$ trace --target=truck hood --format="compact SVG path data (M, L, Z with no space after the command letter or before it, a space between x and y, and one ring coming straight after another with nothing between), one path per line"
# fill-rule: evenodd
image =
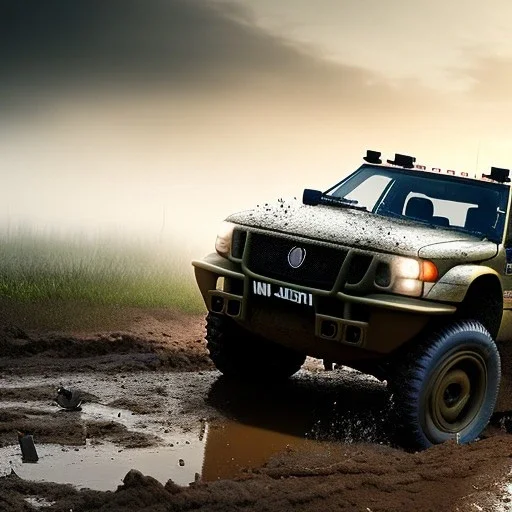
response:
M230 215L226 220L241 225L281 233L285 235L297 236L371 250L408 256L442 259L462 258L469 262L493 258L497 252L497 245L493 242L480 240L478 237L435 226L427 226L411 221L389 218L358 210L322 205L304 205L298 201L280 201L274 204L268 204Z

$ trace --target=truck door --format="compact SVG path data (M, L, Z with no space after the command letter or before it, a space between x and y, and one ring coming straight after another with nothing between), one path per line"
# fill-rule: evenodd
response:
M495 268L502 275L503 301L503 315L499 333L498 340L512 340L512 215L510 215L508 221L504 245L500 247L500 252L502 252L502 257L504 261L503 268L499 269Z

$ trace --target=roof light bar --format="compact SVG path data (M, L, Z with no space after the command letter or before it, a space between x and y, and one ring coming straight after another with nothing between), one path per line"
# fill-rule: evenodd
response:
M408 155L404 155L396 153L394 161L392 160L387 160L387 163L398 166L406 168L412 168L414 167L414 163L416 160L416 158Z
M416 164L416 158L412 156L395 153L395 160L386 160L388 165L421 171L444 174L484 181L490 181L502 184L511 183L510 170L496 167L491 167L491 174L482 174L480 179L476 174L471 175L467 172L440 168L436 167L428 167L424 165ZM381 157L382 153L377 151L367 150L366 156L363 157L363 160L371 164L377 165L382 163Z
M371 150L367 150L366 156L362 159L369 163L374 164L381 164L382 160L380 159L381 155L381 152L379 152Z
M506 183L511 181L510 176L509 178L510 170L508 169L501 168L495 167L491 167L491 173L488 175L483 174L482 176L491 180L501 183Z

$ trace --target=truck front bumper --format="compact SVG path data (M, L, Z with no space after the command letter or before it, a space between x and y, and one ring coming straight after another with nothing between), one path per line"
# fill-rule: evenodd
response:
M288 320L288 332L294 332L295 340L303 334L345 345L380 352L389 352L419 332L431 316L450 315L456 311L456 306L410 297L378 293L361 296L352 295L339 291L324 291L279 281L255 274L239 264L213 253L200 260L193 261L196 279L208 311L226 315L262 334L276 331L275 326L269 325L278 323L283 327ZM295 320L291 314L281 314L264 307L254 301L257 290L255 283L259 283L259 295L267 295L265 287L268 286L268 295L289 299L288 303L294 302L301 306L297 311ZM303 318L296 322L309 305L308 317L314 317L309 329ZM358 307L368 313L365 318L354 317L353 309ZM321 305L327 301L332 305L327 311ZM296 329L300 323L302 328Z

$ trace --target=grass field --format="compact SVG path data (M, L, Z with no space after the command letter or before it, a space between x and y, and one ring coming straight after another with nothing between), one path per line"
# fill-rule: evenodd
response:
M204 307L193 277L193 270L189 260L167 244L126 241L104 237L88 238L66 236L19 230L13 233L0 233L0 298L19 302L50 301L75 301L98 305L108 305L154 307L172 307L191 313L204 311Z

